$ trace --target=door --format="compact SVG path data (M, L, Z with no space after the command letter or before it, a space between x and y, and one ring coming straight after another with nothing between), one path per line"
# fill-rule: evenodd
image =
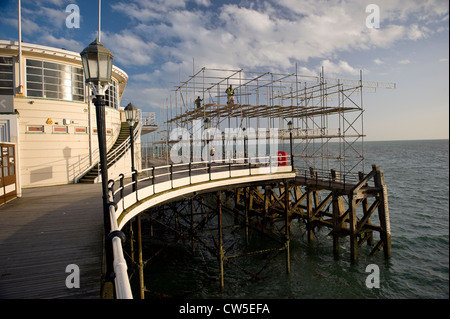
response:
M0 143L0 150L1 154L0 159L0 205L16 197L17 195L16 178L15 155L15 146L11 144Z

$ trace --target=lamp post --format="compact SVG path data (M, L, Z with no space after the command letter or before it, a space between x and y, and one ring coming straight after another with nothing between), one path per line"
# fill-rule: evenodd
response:
M108 201L108 178L107 163L106 140L105 115L105 100L104 96L106 91L109 87L111 81L111 77L113 62L113 54L101 43L96 39L80 53L82 61L86 84L91 88L95 96L94 104L96 109L96 116L98 140L102 186L103 211L106 249L106 272L105 281L112 281L113 274L113 270L112 266L113 258L112 248L107 236L111 231L111 226Z
M133 192L137 191L136 190L136 182L137 178L135 169L134 156L134 138L133 129L134 125L136 122L138 113L138 109L131 103L130 103L124 108L126 120L128 122L130 130L130 134L131 156L131 172L132 170Z
M293 135L292 133L293 129L293 125L292 121L289 121L287 125L288 125L289 134L290 138L290 146L291 164L292 170L294 170L294 162L293 145Z

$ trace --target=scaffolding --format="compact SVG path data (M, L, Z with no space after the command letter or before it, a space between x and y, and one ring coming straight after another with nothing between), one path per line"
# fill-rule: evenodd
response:
M390 82L363 81L361 70L359 79L345 79L326 77L323 68L319 76L299 75L296 66L295 72L288 74L265 72L253 72L244 70L212 69L204 67L176 86L174 92L166 102L166 116L165 131L161 134L167 136L164 142L168 147L170 132L175 128L183 128L193 136L200 127L193 122L200 119L205 125L200 128L206 130L206 124L223 132L225 128L247 129L254 128L277 129L280 149L285 147L286 142L292 133L296 168L303 171L313 168L317 171L336 170L341 176L352 175L356 178L359 171L364 172L364 148L363 93L374 92L378 89L395 89L396 85ZM228 104L226 90L232 84L234 91L235 104ZM293 128L288 129L289 121ZM201 103L195 102L200 97Z

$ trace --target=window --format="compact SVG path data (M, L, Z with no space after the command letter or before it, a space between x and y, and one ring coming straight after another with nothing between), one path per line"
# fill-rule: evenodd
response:
M14 93L13 74L13 58L11 57L0 57L0 95L13 95Z
M84 101L84 86L83 69L78 67L50 62L27 59L26 63L27 87L27 96L32 97L39 97L75 101Z
M40 125L28 125L26 128L26 132L29 133L44 133L44 126Z
M68 133L68 127L66 126L53 126L53 133L60 134L64 134Z
M87 134L87 127L75 127L74 132L76 134Z
M118 94L117 96L118 91L117 86L117 82L113 80L110 84L110 85L108 89L105 93L105 100L106 106L108 106L115 109L118 109L119 105L118 100Z

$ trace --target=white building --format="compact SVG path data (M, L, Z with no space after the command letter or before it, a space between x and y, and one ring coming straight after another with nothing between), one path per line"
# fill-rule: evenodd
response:
M26 43L22 43L21 61L17 42L0 40L0 142L2 154L0 181L0 204L16 196L20 196L22 188L73 183L78 181L91 168L98 163L98 145L96 129L95 106L89 98L90 92L85 83L80 54L62 49ZM105 114L108 152L118 140L120 131L127 130L129 137L129 126L122 124L125 120L120 102L129 77L124 71L114 66L112 76L113 81L105 96L106 104ZM119 172L131 172L130 150L126 151L109 169L109 178L115 177ZM140 168L140 130L138 130L135 149L136 169ZM19 92L22 84L22 94Z

